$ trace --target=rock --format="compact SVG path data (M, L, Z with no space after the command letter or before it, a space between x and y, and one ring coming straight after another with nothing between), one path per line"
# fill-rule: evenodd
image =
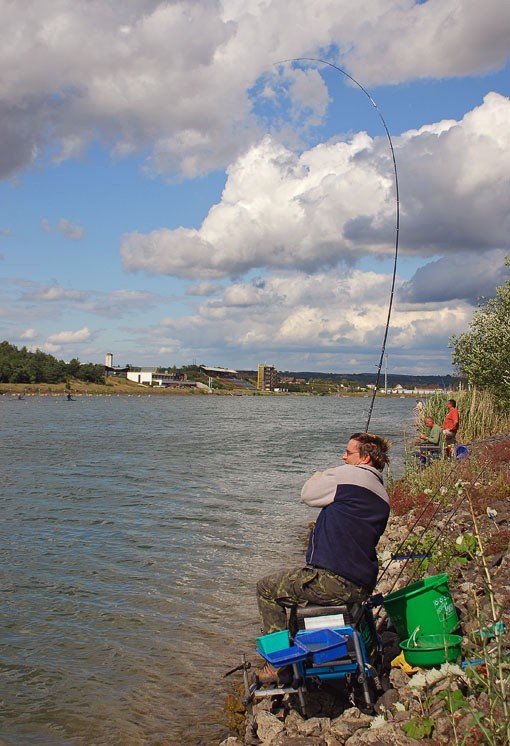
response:
M472 619L465 622L464 623L463 628L466 635L470 635L474 633L478 629L479 625L478 621L476 619Z
M345 746L417 746L418 741L407 736L396 723L388 723L379 728L364 730L356 733L346 741ZM428 742L430 745L430 738Z
M289 736L284 732L276 737L271 743L270 746L328 746L326 740L321 736L317 737L307 736Z
M409 720L409 711L405 710L401 711L398 711L394 714L393 719L394 722L405 722Z
M391 688L378 698L375 709L378 714L382 713L386 711L391 711L394 705L399 699L399 693L397 689Z
M345 710L342 715L342 719L346 722L352 722L353 724L357 724L357 728L368 727L372 721L373 718L371 716L361 712L357 707L352 707Z
M458 733L468 733L473 727L476 723L475 719L472 713L466 713L461 716L456 722L456 729Z
M274 706L274 702L269 698L263 698L254 704L253 709L254 715L258 717L261 712L272 712Z
M330 732L339 737L346 739L360 729L364 730L368 728L373 719L371 716L363 714L356 708L349 708L340 716L331 721L330 728Z
M410 678L402 669L398 668L393 668L390 673L389 677L391 686L396 689L401 688L405 686L409 683Z
M358 728L353 728L352 725L347 723L342 720L342 718L339 718L332 723L330 729L330 733L336 738L343 744L349 738L355 733Z
M285 721L285 726L286 730L289 735L297 735L300 731L300 727L305 721L303 717L295 710L291 710Z
M336 736L330 733L326 734L324 739L326 744L326 746L343 746L344 742L343 740L339 740Z
M434 734L435 738L439 739L443 743L448 743L452 740L454 735L451 721L446 715L440 715L435 718Z
M263 746L269 746L278 734L280 734L284 729L283 723L274 715L266 711L262 711L257 714L256 723L257 721L257 736Z
M323 718L315 717L303 721L299 728L299 733L302 735L312 736L323 735L329 729L331 721L330 718Z

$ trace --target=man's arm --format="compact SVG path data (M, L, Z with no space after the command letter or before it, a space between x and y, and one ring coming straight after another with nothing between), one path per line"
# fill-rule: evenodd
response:
M301 500L311 507L323 507L333 502L336 494L337 487L339 483L339 467L333 467L322 472L317 472L305 482L301 492Z

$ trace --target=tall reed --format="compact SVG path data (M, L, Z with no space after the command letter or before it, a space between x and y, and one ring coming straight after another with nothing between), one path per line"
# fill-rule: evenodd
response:
M436 392L425 400L425 406L417 422L418 427L422 427L424 416L431 416L437 424L441 424L448 410L446 404L449 398L455 398L460 416L460 425L457 437L457 443L467 443L485 438L498 433L510 431L510 411L502 406L498 400L490 392L473 389L465 391L456 392L452 395L441 392Z

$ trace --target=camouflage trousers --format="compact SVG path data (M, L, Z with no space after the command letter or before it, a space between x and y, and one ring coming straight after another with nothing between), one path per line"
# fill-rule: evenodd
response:
M288 627L286 610L309 605L336 605L360 603L366 600L369 594L365 589L325 569L306 566L289 570L266 576L257 583L258 606L260 614L262 634L268 634Z

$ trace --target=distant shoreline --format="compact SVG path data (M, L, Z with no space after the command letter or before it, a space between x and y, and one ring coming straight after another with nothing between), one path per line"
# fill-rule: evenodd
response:
M186 396L201 397L205 396L282 397L309 397L328 396L336 398L372 398L372 392L353 392L345 393L333 392L329 393L273 391L218 389L213 390L188 388L184 389L143 386L136 384L129 385L125 383L115 385L110 383L103 385L82 383L67 389L64 384L0 384L0 399L14 399L38 397L45 397L66 398L69 393L73 400L93 396L129 396L133 397L150 396L165 397ZM414 399L416 395L408 395L378 392L377 397L397 399L401 398Z

